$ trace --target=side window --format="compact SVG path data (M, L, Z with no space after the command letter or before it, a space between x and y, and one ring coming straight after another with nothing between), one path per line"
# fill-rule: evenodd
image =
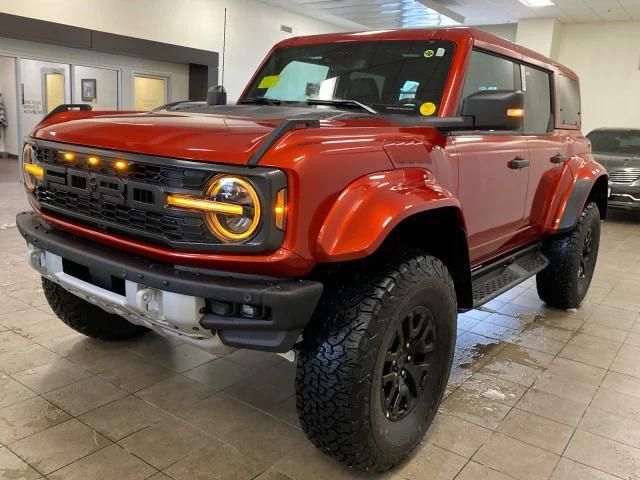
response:
M560 121L562 124L573 125L578 125L580 121L580 117L581 113L580 108L580 99L578 82L565 76L560 75L559 78L560 112Z
M552 117L551 100L551 82L549 73L538 69L527 66L522 66L523 79L522 80L522 88L525 92L525 106L524 131L528 133L545 133L549 131Z
M466 97L478 91L495 90L514 90L516 87L516 78L514 64L512 61L499 57L478 51L473 51L471 55L466 77L460 105Z

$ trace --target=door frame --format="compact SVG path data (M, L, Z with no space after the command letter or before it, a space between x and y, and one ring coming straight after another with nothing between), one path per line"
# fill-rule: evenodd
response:
M116 106L117 110L123 110L122 101L122 84L123 68L104 65L93 64L89 63L70 63L71 72L71 76L70 80L71 84L71 97L73 102L73 94L75 87L74 71L76 67L94 68L108 70L116 72L116 78L117 86L116 97L117 95Z
M40 68L41 76L41 89L42 97L43 115L47 115L46 108L47 110L46 81L46 76L49 74L62 74L63 78L63 89L66 84L66 73L64 69L56 68ZM73 91L72 90L72 83L70 77L69 81L70 89L70 102L71 100ZM70 73L71 73L71 68L69 69Z
M132 95L132 109L135 109L135 79L137 76L156 79L165 80L165 99L166 103L170 103L172 101L171 92L171 76L166 73L147 71L149 70L132 70L130 80Z

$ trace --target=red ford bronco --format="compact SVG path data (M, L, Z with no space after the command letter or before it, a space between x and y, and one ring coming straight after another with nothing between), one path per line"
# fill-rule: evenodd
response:
M606 215L608 174L591 156L589 142L581 132L579 85L575 73L532 51L474 29L458 28L336 34L287 39L274 47L234 106L225 106L223 90L215 89L206 103L168 106L149 113L97 112L85 106L62 105L40 123L26 141L23 156L24 180L34 212L19 214L17 224L29 247L29 262L43 276L43 288L51 308L66 324L86 335L105 340L129 339L150 329L208 349L220 344L297 355L297 408L303 430L319 449L350 466L382 472L400 462L417 446L436 412L447 383L455 347L457 313L477 307L536 274L539 295L550 307L577 308L587 293L598 255L601 218Z

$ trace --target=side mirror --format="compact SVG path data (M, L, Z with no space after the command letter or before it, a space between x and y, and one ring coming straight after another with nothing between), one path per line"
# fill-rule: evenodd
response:
M207 95L207 105L227 105L227 94L225 89L222 85L213 86L208 88Z
M489 90L477 92L464 99L461 113L463 117L472 117L474 128L481 130L502 130L513 131L521 129L523 125L524 113L524 92L520 91L504 90Z

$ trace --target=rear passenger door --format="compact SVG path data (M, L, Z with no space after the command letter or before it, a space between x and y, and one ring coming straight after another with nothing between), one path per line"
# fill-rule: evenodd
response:
M458 159L459 180L458 197L462 205L468 233L471 262L476 263L497 256L522 244L522 233L528 229L528 222L525 218L525 209L529 179L529 153L526 138L522 132L502 131L467 131L454 133L452 144ZM467 96L481 90L519 90L521 81L519 65L513 60L482 51L472 51L460 105Z
M548 209L567 161L567 137L561 131L555 129L555 109L553 76L551 72L533 66L522 64L521 69L522 89L525 93L525 107L524 130L529 148L530 158L528 189L526 204L526 219L531 228L530 236L535 239L542 230Z

